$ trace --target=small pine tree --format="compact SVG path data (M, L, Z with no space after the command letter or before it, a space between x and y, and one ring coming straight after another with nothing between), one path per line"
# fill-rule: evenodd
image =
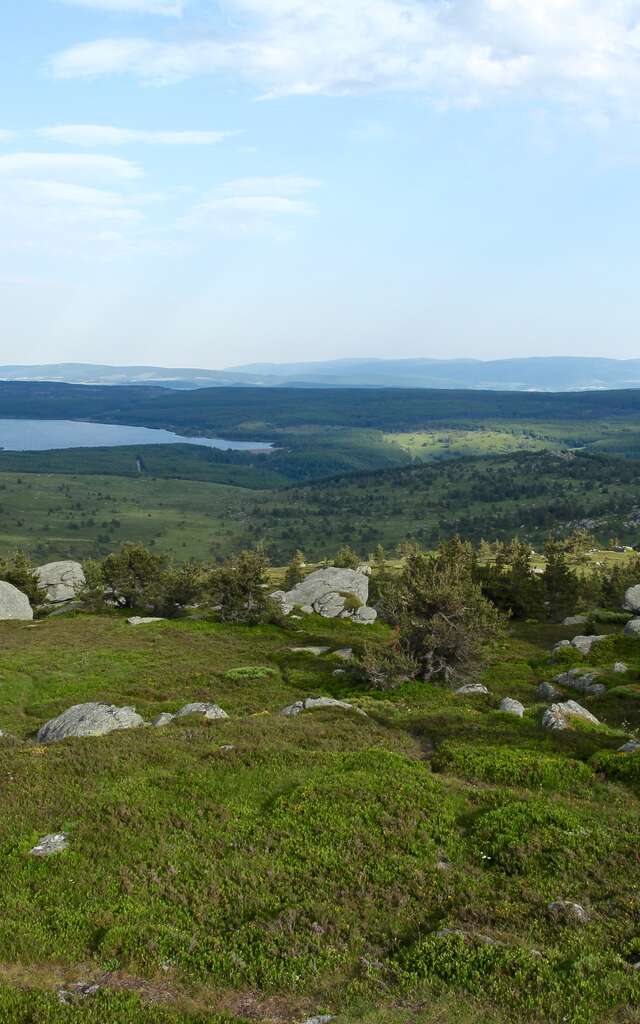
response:
M41 587L33 565L27 554L21 550L16 550L13 555L0 559L0 579L11 584L26 595L32 605L39 605L45 600L46 590Z
M549 616L554 621L560 621L566 616L575 612L578 602L580 587L579 581L571 566L563 544L556 539L549 539L545 546L546 567L542 579L545 600Z
M343 545L338 552L333 564L337 567L355 569L361 564L361 560L357 553L348 545Z
M287 568L285 579L285 586L287 590L293 589L303 578L303 569L305 566L305 556L301 550L296 550Z
M262 548L252 551L244 551L221 567L213 570L209 577L208 586L213 602L219 609L220 618L226 622L252 624L268 621L275 621L278 617L277 609L268 596L268 581L267 572L270 562Z

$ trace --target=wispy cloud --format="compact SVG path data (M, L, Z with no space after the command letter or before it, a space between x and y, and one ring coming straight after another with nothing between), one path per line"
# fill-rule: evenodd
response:
M74 46L52 58L51 72L62 79L115 73L130 74L148 82L167 83L202 74L231 71L252 81L266 95L352 94L380 90L420 91L434 104L475 106L506 95L530 95L576 106L612 108L616 113L635 113L640 95L640 29L637 0L477 0L451 0L445 3L405 0L224 0L219 9L232 29L203 40L201 32L184 42L168 43L148 38L106 38Z
M320 187L322 183L316 179L290 175L284 176L239 179L227 182L219 186L215 193L193 207L181 222L184 227L202 229L229 236L241 236L265 232L281 236L283 223L295 218L308 217L316 212L315 204L301 197L307 192Z
M139 167L130 161L118 157L83 154L67 154L22 152L0 155L0 177L15 177L40 179L89 180L97 181L112 180L128 181L142 177L143 173Z
M118 12L159 15L164 16L180 17L184 12L186 0L61 0L64 4L91 9Z
M130 144L169 145L213 145L237 134L238 132L185 130L178 131L166 130L144 130L128 129L107 125L79 124L63 124L47 127L40 130L39 134L49 139L71 145L91 148L120 146Z
M11 141L14 133L8 130L0 129L0 143L5 143L3 142Z

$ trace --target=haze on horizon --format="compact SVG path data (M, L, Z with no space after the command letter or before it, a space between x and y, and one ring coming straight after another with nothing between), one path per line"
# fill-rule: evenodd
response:
M221 368L243 364L362 357L500 358L539 355L636 357L640 302L637 269L640 60L640 8L636 0L537 0L313 0L35 0L3 9L0 75L4 104L0 131L0 363L84 362Z

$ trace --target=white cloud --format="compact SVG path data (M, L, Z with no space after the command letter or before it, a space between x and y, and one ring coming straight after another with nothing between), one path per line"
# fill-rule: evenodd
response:
M231 71L256 83L266 95L350 94L376 90L419 91L436 104L476 105L504 95L524 94L575 105L601 106L625 113L634 113L640 96L640 4L635 0L430 0L222 0L220 21L234 27L225 35L219 30L210 40L199 36L176 44L141 38L101 39L66 50L51 61L51 72L58 77L82 77L112 73L131 74L146 82L168 83L201 74Z
M186 0L62 0L66 5L116 12L150 14L179 17L183 14Z
M226 195L243 196L256 196L264 195L289 197L299 195L321 187L322 182L316 179L290 175L285 176L263 177L250 177L232 180L220 186L220 191Z
M170 131L162 130L156 131L125 129L107 125L77 124L62 124L48 127L40 130L39 134L52 140L75 146L91 147L118 146L129 144L174 145L209 145L218 143L236 134L235 132L185 130L181 131Z
M282 234L280 224L293 218L312 216L316 211L315 205L299 197L309 190L320 187L321 181L292 175L288 176L238 179L220 185L216 194L198 204L187 214L182 223L183 227L212 230L216 233L235 236L267 232L278 236Z
M13 138L13 134L11 131L0 129L0 143L9 141Z
M143 172L132 162L117 157L80 154L67 154L22 152L0 156L0 177L16 177L42 179L84 180L89 179L94 181L117 180L125 181L140 178Z

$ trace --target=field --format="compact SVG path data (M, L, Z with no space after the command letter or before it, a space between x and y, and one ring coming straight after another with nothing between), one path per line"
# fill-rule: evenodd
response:
M279 627L232 627L208 621L182 621L134 629L116 615L79 615L0 627L0 725L7 735L0 742L0 847L4 872L0 903L0 1020L12 1022L266 1022L297 1024L315 1013L336 1014L336 1024L426 1024L485 1021L637 1022L640 977L629 965L639 959L638 775L633 757L610 753L640 727L639 642L614 636L596 649L608 693L585 702L604 724L554 735L541 730L537 682L556 673L547 651L572 631L554 626L519 626L493 651L484 676L490 697L461 697L444 688L413 683L385 695L365 691L354 669L330 653L320 657L289 650L310 643L360 651L363 629L311 617ZM205 723L200 720L41 747L33 739L42 722L73 704L95 699L134 706L147 718L194 700L215 700L231 715L228 721ZM332 709L284 719L277 711L309 694L332 695L358 705L368 717ZM69 852L40 862L27 854L41 836L59 830L70 836ZM561 898L585 904L590 923L580 926L553 917L546 906ZM56 991L80 982L101 988L76 1007L60 1006ZM505 694L522 700L528 709L522 721L495 711ZM626 676L611 675L610 665L621 658L630 666ZM378 626L365 637L384 644L387 627Z

